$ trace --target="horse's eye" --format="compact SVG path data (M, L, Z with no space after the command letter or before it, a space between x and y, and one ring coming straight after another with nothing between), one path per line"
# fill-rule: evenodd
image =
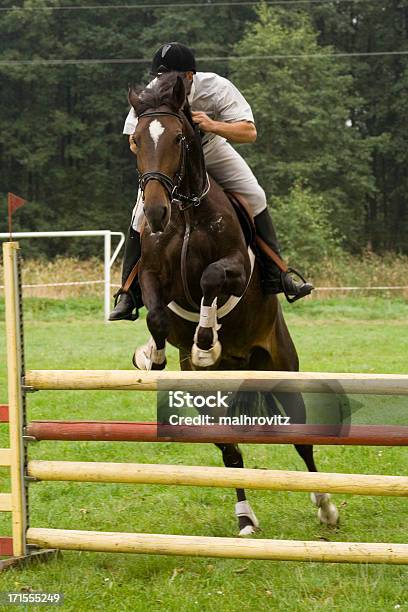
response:
M182 133L178 133L180 134L177 134L176 139L176 143L179 144L180 144L183 138L183 134Z

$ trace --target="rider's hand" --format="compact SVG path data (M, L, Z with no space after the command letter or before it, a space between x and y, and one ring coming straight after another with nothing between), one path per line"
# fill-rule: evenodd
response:
M198 124L200 129L204 132L215 132L216 122L209 117L205 112L197 111L192 111L192 116L194 123Z

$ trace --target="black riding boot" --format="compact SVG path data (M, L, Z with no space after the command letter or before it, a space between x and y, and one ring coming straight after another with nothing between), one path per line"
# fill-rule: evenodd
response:
M138 317L138 308L143 306L141 291L137 275L128 292L116 294L117 298L114 308L110 314L109 321L124 320L136 320ZM123 286L132 270L140 258L141 254L140 234L130 227L128 233L125 245L125 251L122 269L122 286Z
M308 283L297 273L302 282L295 281L291 276L289 272L282 272L274 261L264 253L261 254L263 269L263 287L266 294L275 294L283 292L289 301L294 301L310 294L314 287ZM255 227L257 235L280 257L280 250L274 226L270 215L267 208L254 218Z

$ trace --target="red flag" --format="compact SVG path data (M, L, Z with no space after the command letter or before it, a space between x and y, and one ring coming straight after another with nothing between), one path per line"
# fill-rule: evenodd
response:
M9 192L8 195L8 220L9 224L10 242L12 238L12 214L19 208L26 204L26 200L14 194Z
M8 195L8 207L9 215L12 215L14 211L24 205L27 201L24 199L14 194L9 192Z

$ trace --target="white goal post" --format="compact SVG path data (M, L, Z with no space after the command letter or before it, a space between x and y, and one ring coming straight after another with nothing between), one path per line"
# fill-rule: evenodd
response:
M103 281L104 287L104 317L107 322L110 313L111 295L111 268L117 257L125 241L125 236L123 232L118 232L107 230L80 230L76 231L55 231L33 232L13 232L13 238L17 239L28 238L45 238L68 237L104 237L104 277ZM111 252L112 248L112 236L119 236L119 241L113 253ZM9 240L10 236L9 233L0 233L0 240Z

